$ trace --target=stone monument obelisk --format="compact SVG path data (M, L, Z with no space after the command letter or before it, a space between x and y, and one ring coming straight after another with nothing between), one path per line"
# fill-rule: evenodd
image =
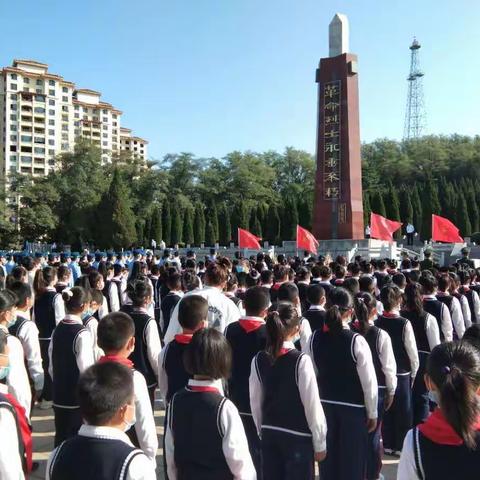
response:
M359 106L357 56L349 52L349 28L347 16L337 13L329 25L329 57L321 59L316 74L316 81L318 85L318 108L315 198L313 217L313 232L316 238L325 240L334 239L364 239L364 231L361 168L359 121Z

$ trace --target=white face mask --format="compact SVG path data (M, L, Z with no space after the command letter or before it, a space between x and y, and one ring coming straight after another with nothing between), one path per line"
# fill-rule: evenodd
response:
M429 400L434 403L438 405L439 405L439 397L437 392L432 390L429 390L428 393Z
M132 408L134 409L134 413L131 421L124 421L125 426L123 430L125 432L126 432L132 428L136 422L136 411L134 406L132 405L128 405L127 408Z

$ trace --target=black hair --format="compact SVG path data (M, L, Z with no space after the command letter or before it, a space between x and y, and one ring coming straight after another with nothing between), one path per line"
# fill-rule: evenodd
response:
M444 274L445 275L440 275L438 278L438 289L443 292L448 292L450 288L451 282L451 280L449 276Z
M10 310L16 306L17 299L15 293L10 290L1 290L0 293L0 312L4 312Z
M182 277L182 286L183 290L187 292L190 291L194 290L200 286L200 280L194 270L187 269L183 272Z
M129 339L135 335L135 326L133 320L128 314L121 312L114 312L105 316L99 321L97 330L98 346L106 352L117 352L124 348Z
M346 273L346 269L343 265L337 264L335 267L334 271L336 279L342 279L345 277Z
M89 281L91 290L92 289L97 289L97 286L99 282L103 279L103 276L99 271L95 270L91 270L88 276Z
M57 275L57 269L51 266L47 266L42 269L38 269L35 274L33 286L36 295L41 295L46 291L47 287L51 285L55 279Z
M462 338L462 341L467 341L470 343L480 352L480 324L472 324L465 332Z
M181 276L176 267L171 267L167 269L165 281L166 285L170 291L181 290Z
M359 281L355 278L351 277L345 279L342 286L349 291L353 296L357 295L360 291Z
M12 270L8 276L7 274L6 283L6 288L10 288L12 284L18 281L21 281L22 283L26 283L28 273L26 269L22 266L17 266L12 269Z
M113 273L114 277L116 277L122 273L124 267L119 263L115 263L113 266Z
M210 286L220 286L226 283L228 276L228 271L231 266L231 262L224 257L219 257L221 258L217 258L215 262L211 262L206 269L205 276L205 283Z
M271 310L268 314L266 318L267 344L266 350L272 359L277 359L285 339L288 336L292 333L294 329L300 325L300 318L294 305L290 302L281 302L276 305L276 310Z
M401 289L405 288L407 281L406 282L406 277L403 273L399 272L397 273L395 273L392 277L392 281L397 287Z
M6 347L7 343L8 333L3 330L0 329L0 354L5 354Z
M140 277L134 282L128 284L127 289L127 293L132 302L134 307L142 307L145 303L148 297L151 297L153 293L151 286L146 277Z
M422 293L420 285L416 283L409 283L405 289L404 298L404 308L409 311L415 313L419 317L423 316L425 313L423 304Z
M438 286L438 282L436 278L432 275L422 275L420 278L419 282L422 287L422 289L423 293L427 295L429 294L433 294L437 288Z
M373 311L376 307L376 300L374 296L367 292L363 292L356 297L354 302L355 314L357 320L359 324L359 330L362 335L365 335L368 331L370 327L369 319Z
M271 284L273 281L274 276L272 271L268 270L262 270L260 274L261 283L264 284Z
M364 292L373 293L375 289L375 283L373 278L367 275L364 275L360 277L359 282L359 287L361 292Z
M332 290L329 296L329 300L331 305L326 314L325 323L330 333L335 334L341 332L343 325L342 315L347 311L353 308L353 298L350 292L344 288L338 287Z
M184 353L183 359L185 368L188 373L192 375L201 375L213 379L228 378L230 374L232 362L232 353L230 345L223 334L212 328L199 329L193 336Z
M292 282L285 282L280 285L277 295L278 301L282 301L295 302L299 297L299 292L298 288L296 284Z
M140 261L134 261L132 265L132 267L129 278L128 279L129 283L132 283L139 278L142 274L142 266Z
M307 298L308 302L312 305L319 305L322 298L325 298L325 290L321 285L317 284L310 284L307 290Z
M289 267L286 266L282 264L277 264L279 265L276 265L273 272L275 280L276 282L282 281L288 278L288 273Z
M32 290L28 283L17 281L10 285L10 290L15 294L16 298L16 307L22 307L26 305L28 299L32 297Z
M97 303L98 305L102 305L103 303L103 298L104 298L103 294L100 290L94 289L90 291L91 299L90 301L93 302Z
M60 265L57 270L57 273L58 281L63 280L67 280L69 277L71 272L69 267L64 265Z
M402 299L402 294L400 290L397 285L385 285L382 289L380 293L380 300L384 307L385 311L389 312L393 310L394 308L399 307Z
M323 279L329 278L332 274L332 272L331 268L325 265L324 265L320 267L319 274L320 272L320 277Z
M463 440L468 449L473 449L477 446L475 440L476 432L475 426L480 412L480 404L478 400L477 391L480 385L480 353L469 342L462 341L444 343L436 346L429 355L427 362L426 373L431 380L439 390L440 408L448 423Z
M200 324L208 319L208 301L204 298L198 295L188 295L181 299L179 303L178 318L179 323L183 328L191 330L197 329Z
M77 391L80 409L82 416L89 425L98 426L102 426L108 424L115 416L121 408L133 401L134 394L133 385L133 377L132 370L121 364L114 362L97 363L90 367L81 374L78 383Z
M71 289L65 289L62 293L62 299L64 300L66 312L69 313L76 313L83 309L85 304L89 303L91 298L90 291L81 287L74 287Z
M243 301L243 305L248 316L258 316L265 310L269 307L270 301L270 296L269 291L265 287L259 286L255 286L246 290L245 295Z

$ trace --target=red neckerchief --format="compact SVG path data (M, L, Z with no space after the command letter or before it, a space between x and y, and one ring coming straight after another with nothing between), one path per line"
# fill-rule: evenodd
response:
M188 390L196 392L212 392L221 394L217 388L209 386L198 386L188 385L187 388Z
M177 343L185 345L189 344L191 342L193 335L194 334L176 334L174 338Z
M274 283L272 287L270 288L273 290L278 290L282 284L283 283Z
M464 441L455 431L445 418L440 408L437 408L427 419L424 423L419 425L418 428L421 433L430 440L437 444L457 446L463 445ZM474 426L474 430L480 430L480 416Z
M258 320L248 319L241 319L240 318L239 323L241 327L246 333L250 333L259 329L265 323Z
M381 315L384 317L389 318L398 318L399 316L399 314L390 312L385 312Z
M15 410L18 423L20 430L21 437L24 445L25 450L26 464L27 470L26 474L30 473L32 469L32 451L33 449L31 433L31 429L28 423L25 413L25 409L21 406L13 395L6 393L8 394L4 394Z
M116 355L106 355L101 357L98 361L98 363L102 364L108 362L113 362L121 364L131 369L132 369L134 365L132 361L126 358Z
M323 327L323 329L322 329L324 333L328 333L330 330L327 324L324 324Z
M286 354L292 350L291 348L286 348L282 347L279 352L278 355L278 357L282 356Z
M343 279L336 279L334 283L336 285L341 285L343 284L345 280Z
M360 322L357 320L356 320L352 322L352 326L358 330L360 330Z

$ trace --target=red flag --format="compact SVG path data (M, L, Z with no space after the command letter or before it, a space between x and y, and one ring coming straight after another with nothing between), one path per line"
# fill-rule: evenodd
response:
M318 250L319 243L312 233L298 225L297 226L297 230L296 234L297 238L297 249L301 249L313 253L317 253L317 248Z
M432 214L432 240L450 243L463 243L464 239L459 235L459 230L452 222L447 219L443 217Z
M238 228L238 242L239 248L244 248L261 250L261 247L259 243L260 238L248 231L240 228Z
M397 231L402 226L401 222L390 220L380 215L371 212L370 226L371 230L371 237L382 240L393 241L393 233Z

